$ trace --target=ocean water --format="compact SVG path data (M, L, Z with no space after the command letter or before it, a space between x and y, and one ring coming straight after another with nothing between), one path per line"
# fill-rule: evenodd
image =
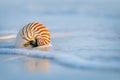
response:
M19 1L13 0L9 1L5 0L0 2L0 9L1 13L0 16L1 20L0 25L0 79L3 80L34 80L62 80L91 80L89 79L96 80L119 80L120 78L120 30L120 9L119 0L43 0L45 1L39 0L30 0L32 1L24 0ZM40 22L46 25L51 33L52 44L53 46L49 52L44 52L37 50L19 49L14 47L15 37L16 35L21 28L29 22Z

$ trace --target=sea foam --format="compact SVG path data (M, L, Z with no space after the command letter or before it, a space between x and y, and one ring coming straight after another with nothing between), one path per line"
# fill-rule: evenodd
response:
M102 58L98 57L101 59L97 60L96 59L97 57L90 55L89 54L89 58L86 58L82 56L78 56L74 54L71 54L69 51L67 54L64 52L59 51L61 50L55 50L53 49L52 51L48 52L44 52L34 49L33 50L21 48L15 48L14 46L14 42L13 40L11 44L11 42L7 42L3 40L8 40L14 37L14 39L16 34L11 34L13 35L7 35L7 38L4 34L1 38L2 38L0 41L0 54L9 55L21 55L31 57L43 59L47 59L52 61L56 63L64 66L69 67L80 69L82 68L83 69L87 69L108 70L116 71L120 72L120 65L118 60L117 62L113 56L113 59L111 60L107 59L104 55L105 58L103 58L107 60L105 61L103 61ZM65 37L68 36L75 36L72 34L68 34L64 35ZM58 36L56 36L61 34L56 34L52 37L54 38L58 38ZM83 54L85 54L84 52Z
M16 49L12 48L14 49L5 48L1 48L0 50L0 54L4 54L15 55L21 55L31 57L43 59L48 59L55 62L56 63L66 66L76 68L82 69L80 68L85 69L98 69L107 70L120 71L120 64L117 62L107 62L92 60L81 57L75 56L76 55L66 54L61 54L58 52L59 53L55 52L43 52L36 50L20 49Z

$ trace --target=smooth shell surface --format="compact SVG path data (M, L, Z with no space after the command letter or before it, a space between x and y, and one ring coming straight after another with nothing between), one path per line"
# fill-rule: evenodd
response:
M37 23L30 23L26 25L19 31L19 33L17 35L15 43L15 46L18 48L33 48L40 47L38 48L52 47L51 42L50 36L50 32L48 30L43 24Z

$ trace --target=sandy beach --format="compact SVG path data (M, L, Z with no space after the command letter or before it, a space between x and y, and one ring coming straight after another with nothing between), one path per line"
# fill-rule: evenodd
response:
M32 1L24 0L19 1L13 0L9 1L5 0L0 2L0 9L1 13L0 15L1 19L0 26L0 80L120 80L120 42L120 26L119 28L120 22L120 16L119 5L120 1L116 0L90 0L92 1L86 0L48 0L30 0ZM37 49L33 49L15 48L15 38L17 34L22 27L31 22L39 22L45 25L49 30L51 34L51 41L53 46L50 51L44 52Z
M42 79L43 80L62 80L60 79L65 80L77 80L81 79L86 80L90 79L91 80L97 80L95 79L101 80L101 77L105 80L105 79L114 80L112 79L119 80L120 76L119 78L119 71L118 73L109 71L94 70L86 69L88 70L84 69L78 69L62 66L64 65L60 65L56 64L53 62L45 59L45 60L38 59L34 58L30 58L23 56L13 56L5 55L1 55L0 64L1 66L0 67L1 73L0 78L3 80L16 80L14 79L22 80L20 79L24 80L28 79L31 80L35 79L36 80Z

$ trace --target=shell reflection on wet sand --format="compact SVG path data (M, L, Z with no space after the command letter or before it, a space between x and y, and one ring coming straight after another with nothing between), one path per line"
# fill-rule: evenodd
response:
M22 67L26 67L24 68L31 73L39 72L48 73L49 72L50 64L49 60L47 59L40 59L32 58L25 56L14 56L6 58L1 58L0 61L8 62L9 61L14 61L18 60L23 61L24 65L23 63Z
M42 72L46 73L49 72L49 67L50 65L49 60L46 59L46 60L33 59L29 59L27 60L26 61L25 65L27 69L27 70L31 72Z

